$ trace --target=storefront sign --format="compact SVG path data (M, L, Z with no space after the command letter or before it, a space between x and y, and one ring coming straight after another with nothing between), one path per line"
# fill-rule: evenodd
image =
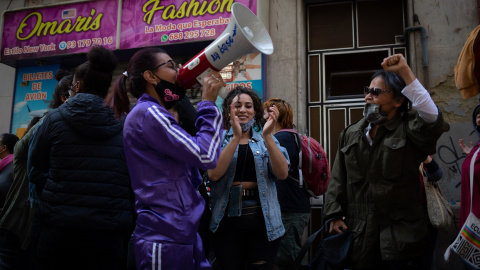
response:
M38 116L43 116L47 111L48 106L52 98L57 82L54 77L55 72L59 69L59 65L51 65L47 66L40 66L24 68L18 68L17 73L15 88L14 105L12 117L12 124L11 133L18 135L16 136L22 137L28 125L33 117Z
M247 0L133 0L124 0L122 10L120 44L120 49L126 49L176 43L190 42L204 40L212 40L218 37L223 31L229 23L231 15L231 7L234 2L240 3L248 7L253 13L257 14L257 1Z
M1 54L2 60L9 60L42 57L54 55L67 54L82 52L86 52L94 45L101 45L110 49L115 49L116 43L118 4L117 0L103 0L33 9L7 12L4 13L4 23L2 39L2 49Z
M228 91L233 89L238 86L253 89L262 101L264 103L263 94L262 64L262 54L258 53L253 53L244 56L236 60L223 69L220 73L221 73L222 77L226 83ZM217 97L216 104L220 109L222 104L223 98Z

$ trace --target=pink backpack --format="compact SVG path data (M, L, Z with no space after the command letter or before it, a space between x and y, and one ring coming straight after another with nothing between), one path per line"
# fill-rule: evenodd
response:
M299 179L296 179L290 176L289 177L298 181L301 187L305 184L308 192L313 196L318 196L324 194L327 189L330 176L328 160L324 150L318 141L313 138L300 134L294 129L283 129L279 131L285 131L295 134L297 146L299 150L299 162L298 166L299 172Z

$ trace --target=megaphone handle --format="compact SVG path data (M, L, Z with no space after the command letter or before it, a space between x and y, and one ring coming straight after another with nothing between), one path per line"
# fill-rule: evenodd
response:
M218 91L218 94L217 95L223 99L225 99L228 93L228 89L226 87L222 86Z

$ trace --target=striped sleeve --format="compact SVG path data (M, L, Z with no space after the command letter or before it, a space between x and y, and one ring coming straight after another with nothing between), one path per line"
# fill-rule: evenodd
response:
M149 145L161 153L174 159L183 161L194 166L204 169L214 168L217 164L220 152L220 140L223 129L222 122L222 117L220 111L214 104L204 104L208 102L202 102L198 104L198 112L196 124L198 131L194 137L190 135L180 127L172 115L162 107L158 105L154 105L148 108L146 115L146 119L144 129L144 137Z

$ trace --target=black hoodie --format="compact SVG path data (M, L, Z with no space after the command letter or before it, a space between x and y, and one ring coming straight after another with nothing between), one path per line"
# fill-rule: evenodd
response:
M130 193L130 181L123 148L123 121L115 119L114 112L109 108L104 106L104 99L92 94L79 93L57 109L51 111L37 129L31 140L31 153L29 157L29 165L40 173L31 175L49 175L46 177L34 177L29 180L42 190L39 217L44 223L59 226L104 230L116 230L131 229L133 225L133 211Z

